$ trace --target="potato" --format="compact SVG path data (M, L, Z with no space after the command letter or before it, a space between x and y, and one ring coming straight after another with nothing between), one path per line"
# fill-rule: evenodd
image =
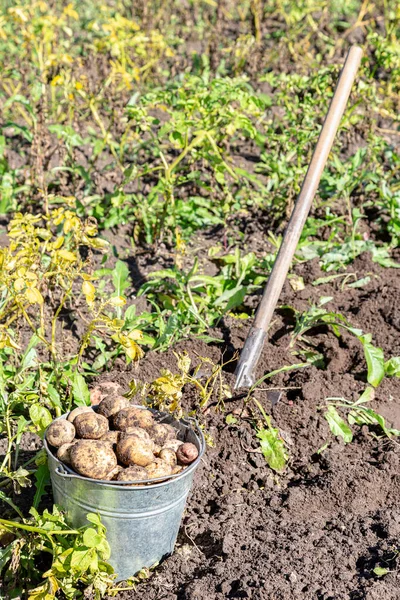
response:
M148 442L152 441L151 440L149 433L144 429L143 428L132 426L134 427L128 427L125 431L121 432L119 432L121 440L127 436L131 435L135 435Z
M70 443L66 443L59 447L56 455L59 460L65 464L70 465L71 463L70 455L70 451L71 447L77 443L77 440L74 441Z
M166 448L174 450L176 453L181 444L182 446L184 442L180 440L174 439L172 440L167 440L164 444L162 448L162 449L166 449Z
M72 423L73 423L74 419L80 414L91 412L93 412L93 411L92 407L86 406L79 406L71 411L66 419Z
M103 478L108 481L115 480L119 479L118 478L119 473L125 469L122 466L118 465Z
M109 430L109 424L107 419L103 416L99 415L93 411L90 413L82 413L77 416L74 421L77 437L87 439L99 439Z
M176 454L174 450L169 448L164 448L160 451L159 456L159 458L168 464L172 468L174 468L177 464L177 459Z
M176 452L177 459L179 464L183 465L187 465L192 463L198 456L198 451L195 445L191 443L186 442L180 446Z
M64 444L72 442L74 440L76 432L74 425L70 422L64 419L60 419L55 421L51 423L47 431L46 436L48 443L53 446L57 448L61 447Z
M112 430L113 431L109 430L111 431L107 431L104 435L102 435L100 439L101 441L105 441L109 443L113 446L117 444L120 438L120 436L121 432Z
M103 415L104 417L109 418L113 415L120 411L120 410L129 406L129 400L122 396L110 396L103 399L98 406L97 410L99 414Z
M90 390L90 400L92 405L96 405L100 403L106 397L120 394L121 387L118 383L114 382L105 381L96 385L95 387Z
M167 440L176 438L177 431L170 425L168 424L157 423L151 428L149 432L151 437L158 446L164 446Z
M145 409L141 409L131 406L121 410L113 416L113 424L116 429L123 431L131 427L151 428L154 424L154 420L151 412Z
M177 474L183 471L183 470L187 467L178 465L178 466L173 467L172 472L173 475Z
M81 475L87 477L95 479L104 479L117 465L117 459L110 444L103 441L88 439L84 439L78 441L70 450L70 454L71 464L74 470Z
M136 465L144 467L154 461L154 455L152 451L152 442L144 440L135 435L128 435L118 442L116 452L118 458L120 462L127 466Z
M143 467L135 465L121 470L117 477L117 481L128 481L145 480L149 478L147 471Z
M157 458L145 467L146 472L147 470L148 478L150 479L163 477L167 477L172 474L172 467L167 463L159 458Z

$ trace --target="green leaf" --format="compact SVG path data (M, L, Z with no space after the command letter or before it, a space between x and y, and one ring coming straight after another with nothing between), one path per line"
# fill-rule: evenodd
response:
M51 414L49 410L43 406L39 404L33 404L29 409L29 415L38 435L42 437L46 428L49 426L53 419Z
M377 387L385 375L384 358L383 350L379 347L373 346L370 342L370 336L364 335L359 338L363 346L368 369L367 381L375 387Z
M4 492L0 491L0 501L4 502L10 505L17 513L22 519L23 517L23 515L19 508L15 505L15 504ZM1 567L0 570L1 572Z
M102 542L104 538L101 534L99 534L96 530L92 528L89 528L85 530L83 537L83 542L87 547L91 548L95 548L99 546Z
M351 442L353 438L352 430L346 423L339 414L334 406L329 405L327 410L324 415L329 425L331 431L333 435L342 437L345 443Z
M72 381L72 393L74 402L77 406L81 406L90 405L90 395L88 387L84 378L81 374L75 372Z
M367 402L371 401L374 399L375 393L374 388L371 387L367 387L358 399L358 400L354 402L353 406L366 403Z
M233 425L237 423L238 421L239 420L232 415L233 414L228 414L225 420L228 425Z
M273 470L280 472L285 469L288 458L288 454L283 441L279 434L279 430L274 428L267 429L258 430L256 435L259 439L262 452L267 463Z
M374 574L378 576L379 577L381 577L389 573L389 570L385 568L379 567L375 567L373 570Z
M35 495L33 501L33 507L37 509L40 503L41 499L45 492L45 488L50 484L50 474L47 463L39 466L39 467L35 473L36 484L36 490Z
M400 377L400 357L393 357L387 361L384 366L385 372L386 375Z

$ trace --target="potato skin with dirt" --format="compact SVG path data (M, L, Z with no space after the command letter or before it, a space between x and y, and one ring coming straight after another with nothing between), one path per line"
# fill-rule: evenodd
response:
M117 480L119 473L124 470L124 467L120 466L122 465L117 465L112 471L110 471L104 479L108 481L110 481Z
M138 427L134 426L132 427L128 427L125 431L121 432L118 432L120 436L120 439L124 439L126 437L130 435L135 435L140 438L146 441L146 442L150 442L151 440L149 433L145 429Z
M176 452L178 463L182 465L186 465L190 464L196 460L198 456L198 450L194 444L186 442L180 446Z
M107 381L100 383L96 386L90 390L90 399L91 405L96 405L100 403L105 397L110 396L118 395L120 393L121 387L119 383Z
M167 440L171 440L175 438L177 433L175 429L171 425L167 424L157 423L151 428L149 432L151 437L158 446L164 446Z
M100 441L105 441L109 443L114 446L117 444L120 438L121 432L113 430L109 430L111 431L108 431L98 439L102 440Z
M124 431L131 427L151 428L154 424L154 419L151 412L146 409L141 409L134 407L128 407L121 410L113 416L113 421L114 427L120 431Z
M99 439L109 431L109 424L108 419L101 415L97 415L93 410L92 413L84 413L77 416L74 421L77 437L85 439Z
M136 465L144 467L154 461L154 455L152 451L152 444L142 439L135 435L129 435L120 440L117 446L116 453L119 461L127 466Z
M78 441L70 450L71 465L76 472L85 477L96 479L105 479L110 472L117 466L117 458L110 444L99 440L84 439Z
M117 477L117 481L126 481L145 480L149 478L148 474L145 468L136 465L121 470Z
M55 421L51 423L47 431L46 436L48 443L54 447L59 448L63 445L67 443L71 443L74 439L76 434L76 429L72 423L64 419L60 419Z
M173 452L177 452L178 449L184 442L180 440L174 439L170 440L167 440L164 444L161 450L166 449L171 449L175 451Z
M110 396L103 399L100 403L97 408L98 414L100 414L107 418L109 418L123 409L129 407L129 400L123 396L117 395L115 396Z
M172 467L167 463L160 458L156 458L153 462L146 466L145 469L147 472L149 480L150 479L170 476L172 473Z
M80 414L87 413L92 413L94 412L92 408L88 406L79 406L71 411L66 419L72 423L73 423L74 419Z
M174 468L177 464L177 458L176 454L174 450L170 448L163 448L158 455L160 459L167 463L172 468Z
M71 463L70 455L70 451L71 447L77 443L77 440L74 441L70 443L66 443L59 447L56 455L58 459L59 460L65 464L70 465Z

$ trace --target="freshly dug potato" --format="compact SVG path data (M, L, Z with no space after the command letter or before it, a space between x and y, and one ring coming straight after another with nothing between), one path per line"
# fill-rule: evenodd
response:
M132 406L123 409L114 415L113 419L114 427L119 430L124 431L131 427L141 427L146 429L152 427L154 423L154 420L151 412L145 409L140 409Z
M154 461L154 456L152 450L152 442L144 440L135 435L129 435L120 440L117 445L116 453L120 462L127 466L136 465L144 467Z
M153 478L167 477L172 474L172 467L167 463L159 458L155 458L153 462L146 466L145 469L147 472L149 480Z
M77 416L74 421L77 437L87 439L99 439L109 430L109 423L107 418L92 411L91 413L84 413Z
M187 465L192 463L198 456L198 451L195 445L191 443L186 442L180 446L176 452L177 459L179 464L183 465Z
M72 423L73 423L74 419L80 414L91 412L93 412L93 411L92 407L86 406L79 406L71 411L66 419Z
M64 419L63 419L52 422L47 431L46 436L48 443L53 446L57 448L61 447L64 444L72 442L74 440L76 431L74 425L70 422Z
M176 438L177 431L169 424L156 423L150 430L150 436L154 441L157 445L161 446L161 447L165 445L166 441L172 439Z
M117 395L115 396L109 396L103 399L98 406L97 410L99 414L103 415L104 417L109 418L113 415L119 412L120 410L129 406L129 400L123 396Z
M118 478L119 473L125 469L122 466L118 465L111 471L110 471L104 479L108 481L117 480Z
M120 438L120 436L121 432L112 430L109 431L108 431L103 435L102 435L100 439L101 441L105 441L109 443L113 446L117 444Z
M120 394L121 387L119 383L105 381L95 386L90 392L90 400L92 405L96 405L100 403L102 399L108 396L116 395Z
M73 469L83 476L95 479L105 479L110 472L117 466L117 458L110 444L103 441L88 439L84 439L78 441L70 450L71 465Z
M71 463L70 455L70 451L71 447L77 443L77 440L74 441L70 443L66 443L59 447L56 455L59 460L65 464L70 465Z
M149 478L147 471L143 467L135 465L121 470L117 477L117 481L126 481L145 480Z
M167 440L164 444L162 448L162 449L166 449L166 448L174 450L176 453L181 444L182 446L184 442L180 440L174 439L172 440Z
M140 438L148 442L152 440L151 439L149 433L144 429L139 427L133 426L132 427L128 427L125 431L121 432L118 432L120 436L120 440L130 435L135 435Z
M178 465L174 467L173 466L172 473L173 475L177 474L183 471L183 470L187 467Z
M174 450L169 448L163 448L158 455L160 459L167 463L172 468L174 468L177 464L177 459L176 454Z

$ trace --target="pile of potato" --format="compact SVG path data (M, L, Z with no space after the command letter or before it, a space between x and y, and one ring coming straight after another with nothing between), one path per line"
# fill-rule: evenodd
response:
M79 407L71 411L67 418L54 421L49 427L46 434L47 443L55 449L56 457L82 476L100 480L137 481L168 477L181 471L198 457L198 450L194 444L180 441L176 438L177 432L171 425L157 422L150 411L132 406L126 398L112 390L102 398L95 410L91 407Z

